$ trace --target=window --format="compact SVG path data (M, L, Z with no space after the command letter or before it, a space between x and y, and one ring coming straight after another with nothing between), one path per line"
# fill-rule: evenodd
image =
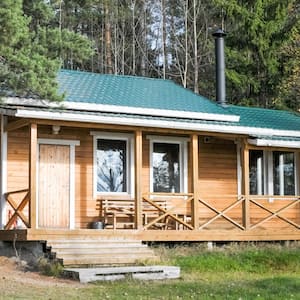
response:
M249 161L250 165L249 170L250 192L250 194L257 195L262 195L264 192L264 174L263 169L264 171L263 164L263 151L259 150L253 150L255 151L250 151L249 156Z
M133 190L132 184L134 181L133 177L134 175L133 166L131 166L132 160L132 144L131 137L126 135L115 135L110 133L110 134L95 135L94 140L94 178L95 192L96 194L107 193L125 193L132 194Z
M295 176L296 171L295 154L294 152L273 151L250 150L249 155L249 167L250 189L250 194L257 195L269 194L272 195L295 195L297 190Z
M277 151L273 153L273 186L275 195L295 195L295 162L294 153L286 152L281 152Z
M186 192L187 188L187 150L186 139L182 138L177 138L150 136L150 161L151 165L150 170L150 187L151 191L156 192L177 193Z
M157 143L153 143L153 155L152 159L153 163L153 192L180 192L180 165L179 148L179 144Z

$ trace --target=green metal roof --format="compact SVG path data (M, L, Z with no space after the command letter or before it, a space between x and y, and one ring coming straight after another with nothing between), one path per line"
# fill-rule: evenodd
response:
M240 115L240 121L235 125L248 127L265 128L283 130L287 130L300 131L300 115L294 112L279 110L267 109L252 107L248 107L228 105L227 110L233 114ZM259 136L259 131L257 133Z
M158 79L154 79L143 77L114 75L100 74L79 71L65 70L61 70L58 75L59 91L66 94L65 100L71 102L80 102L92 104L101 104L142 108L157 109L215 114L230 115L233 114L223 108L223 107L208 99L180 86L169 80Z
M139 108L144 108L179 111L190 112L198 112L211 114L234 115L240 116L240 122L229 122L207 121L210 123L247 127L300 131L300 118L299 114L287 111L229 105L225 108L208 99L180 86L169 80L147 78L143 77L99 74L81 71L65 70L61 70L58 75L59 90L66 94L65 100L71 102L78 102L92 104L101 104ZM200 122L191 118L188 121L197 123ZM182 120L178 119L179 123Z

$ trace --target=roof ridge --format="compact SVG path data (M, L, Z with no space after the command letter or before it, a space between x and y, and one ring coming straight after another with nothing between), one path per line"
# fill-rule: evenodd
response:
M78 73L91 75L96 76L114 77L125 78L130 78L144 80L150 80L159 81L175 83L170 79L156 78L155 78L143 76L133 75L112 74L102 73L97 73L89 71L81 70L59 69L61 70L58 72L69 73Z

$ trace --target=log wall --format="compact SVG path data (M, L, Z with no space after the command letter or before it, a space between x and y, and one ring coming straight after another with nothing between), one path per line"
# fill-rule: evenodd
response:
M237 149L234 141L214 137L206 138L199 136L199 176L198 180L200 195L201 199L205 200L218 209L221 210L237 200ZM53 135L51 126L38 126L38 138L71 139L80 141L80 146L75 146L75 228L88 228L91 221L99 220L100 213L97 209L97 203L93 193L93 136L89 135L92 128L76 128L76 130L66 127L62 127L59 135ZM20 190L28 188L29 129L26 127L8 133L8 159L7 168L8 172L7 183L8 191ZM149 192L150 173L149 168L149 141L144 133L143 141L142 193ZM216 215L211 210L200 204L199 209L200 224ZM228 212L229 216L241 223L242 215L242 206L240 205ZM290 218L299 223L299 204L285 213L286 217ZM259 218L265 217L266 213L256 207L250 206L255 213L255 217L251 216L253 224ZM274 211L287 202L277 201L272 203L266 202L261 202ZM282 226L276 217L268 222L267 226ZM192 165L190 157L188 159L188 173L190 179L192 172ZM191 179L188 182L188 192L192 192Z

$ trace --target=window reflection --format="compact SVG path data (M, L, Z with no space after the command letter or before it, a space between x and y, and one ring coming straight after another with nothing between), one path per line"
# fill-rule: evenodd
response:
M249 152L249 164L250 162L249 170L250 190L250 194L255 195L262 195L264 192L264 184L263 186L264 179L263 158L263 151L259 150L254 150Z
M179 144L163 143L153 143L153 192L180 192L180 177L179 148Z
M294 153L287 152L283 152L275 151L273 154L273 164L274 168L273 170L274 192L275 195L295 195L295 180L294 157Z
M97 141L97 149L96 153L97 163L97 192L127 192L126 173L126 141L119 140L99 139Z

